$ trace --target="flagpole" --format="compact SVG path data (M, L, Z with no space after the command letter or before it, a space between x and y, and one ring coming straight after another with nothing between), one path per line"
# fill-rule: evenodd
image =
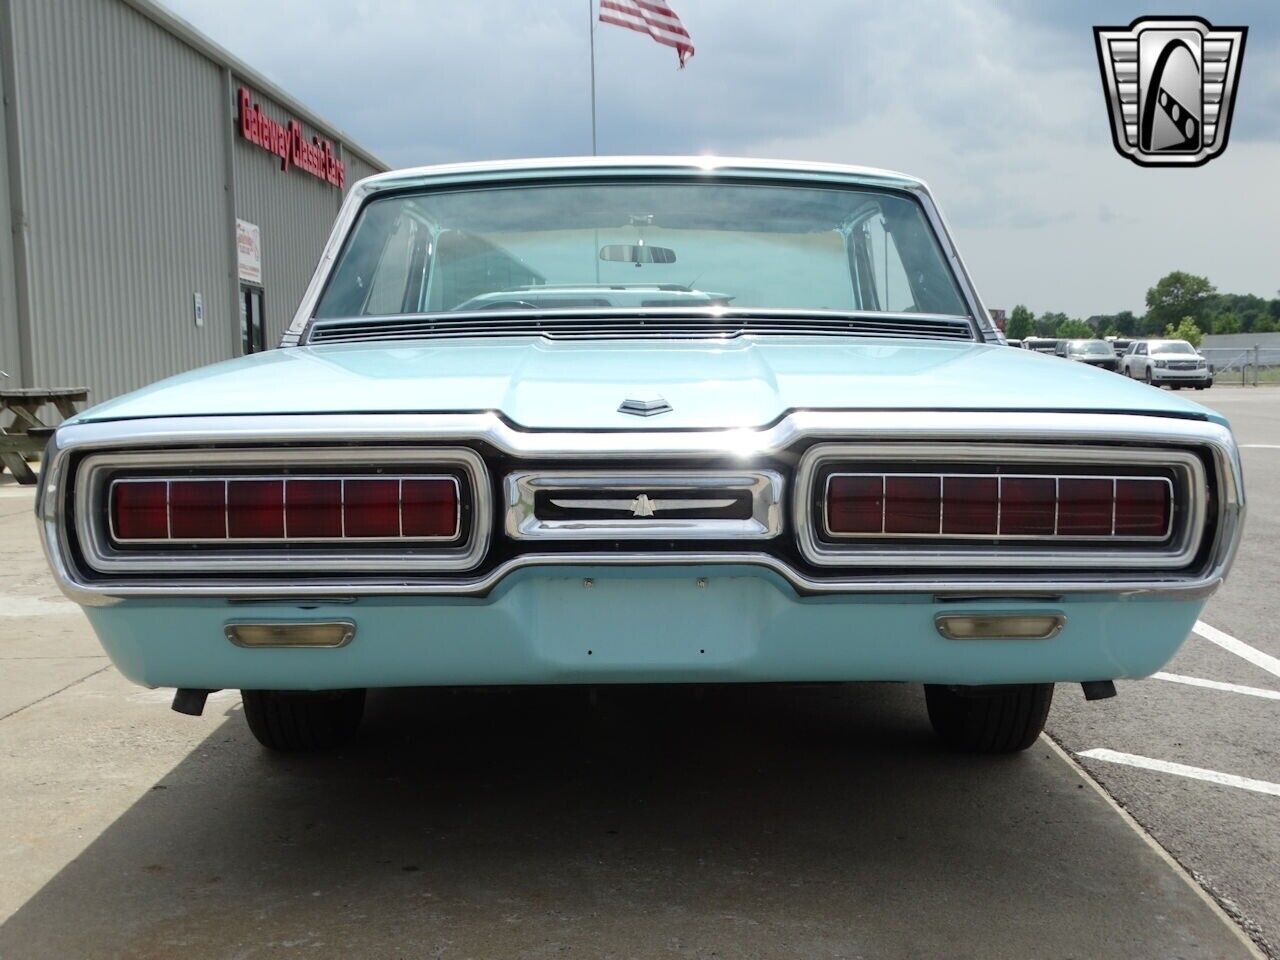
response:
M596 81L594 35L595 16L594 11L594 0L587 0L589 23L590 50L591 90L591 134L592 156L597 156L596 104Z

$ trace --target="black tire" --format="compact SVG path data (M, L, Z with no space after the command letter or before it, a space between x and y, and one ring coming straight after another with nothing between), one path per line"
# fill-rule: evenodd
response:
M276 751L303 751L329 748L350 740L356 732L363 714L366 690L362 689L349 690L317 691L241 690L245 718L253 735L263 746Z
M926 684L925 691L928 714L935 733L954 750L978 753L1010 753L1024 750L1031 746L1043 730L1052 700L1053 683L1014 685L991 690Z
M1146 384L1154 386L1154 383L1150 367L1148 366L1144 373L1144 381Z

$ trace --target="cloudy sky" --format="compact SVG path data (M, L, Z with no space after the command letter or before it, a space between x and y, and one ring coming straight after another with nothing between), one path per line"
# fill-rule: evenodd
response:
M1275 297L1280 286L1280 2L1180 2L1171 6L1094 0L789 0L672 0L698 47L686 70L677 71L675 52L630 31L599 24L596 47L600 153L701 153L825 160L898 169L927 179L936 193L987 305L1087 314L1142 309L1144 292L1160 275L1175 268L1206 274L1221 290ZM590 153L587 0L162 0L175 11L395 166L464 160ZM1112 148L1091 27L1127 22L1144 13L1201 15L1215 24L1250 27L1229 147L1221 157L1198 169L1140 169Z

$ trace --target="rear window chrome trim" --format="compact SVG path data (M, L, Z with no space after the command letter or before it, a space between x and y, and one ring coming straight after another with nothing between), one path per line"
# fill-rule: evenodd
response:
M408 572L466 571L477 567L489 545L492 513L489 473L480 455L468 448L397 447L277 448L237 449L231 446L212 450L188 451L138 450L92 453L78 466L75 487L75 533L86 564L97 573L217 574L278 572L282 561L302 573L403 571ZM287 474L300 480L324 474L310 474L306 469L325 466L351 469L353 462L370 471L368 479L440 478L439 468L453 467L466 477L471 506L469 527L464 538L373 538L272 540L267 543L245 539L194 541L114 541L108 493L116 483L134 480L228 479L230 469L256 470L234 478L263 479L262 471L276 468L303 472ZM227 549L194 553L189 547L216 544ZM178 477L171 471L178 467L208 472ZM420 465L433 473L405 474L404 469ZM459 484L458 527L460 531L463 487ZM143 470L169 471L157 476L138 475ZM329 479L355 476L349 473L328 474ZM420 544L422 555L405 553ZM371 472L380 466L389 469L385 474ZM156 549L127 549L137 545Z
M820 567L918 567L1074 569L1141 568L1155 570L1178 570L1191 565L1202 545L1208 507L1207 478L1200 458L1186 450L1124 446L1062 446L1047 444L951 443L887 443L828 443L812 445L801 458L796 472L792 511L798 546L806 561ZM824 537L826 496L819 503L815 486L824 464L902 463L902 474L912 473L912 464L939 463L1060 464L1065 466L1162 467L1173 470L1180 480L1174 487L1173 536L1166 550L1141 549L1142 543L1106 538L1045 537L1036 539L1062 547L1051 552L1018 546L1022 540L1012 538L995 548L947 545L944 540L994 539L959 535L925 535L924 539L898 534L860 536ZM1082 539L1102 545L1088 550L1069 548ZM1186 492L1187 508L1179 512L1176 502L1178 489ZM868 544L867 540L899 540L892 545ZM836 469L835 474L860 472ZM917 469L915 473L941 474Z

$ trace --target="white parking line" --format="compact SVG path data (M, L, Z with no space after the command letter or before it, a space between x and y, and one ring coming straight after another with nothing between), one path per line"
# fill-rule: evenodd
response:
M1263 652L1197 619L1193 628L1195 633L1280 678L1280 659Z
M1152 673L1152 678L1171 682L1269 699L1280 700L1280 691L1259 688L1164 672Z
M48 599L32 597L19 597L0 595L0 617L28 617L66 615L78 613L78 608L71 601L63 599Z
M1275 449L1280 449L1280 445L1270 444L1242 444L1238 445L1243 448Z
M1077 753L1079 757L1126 765L1162 773L1166 773L1276 796L1280 796L1280 784L1157 759L1119 752L1103 748L1097 748Z

